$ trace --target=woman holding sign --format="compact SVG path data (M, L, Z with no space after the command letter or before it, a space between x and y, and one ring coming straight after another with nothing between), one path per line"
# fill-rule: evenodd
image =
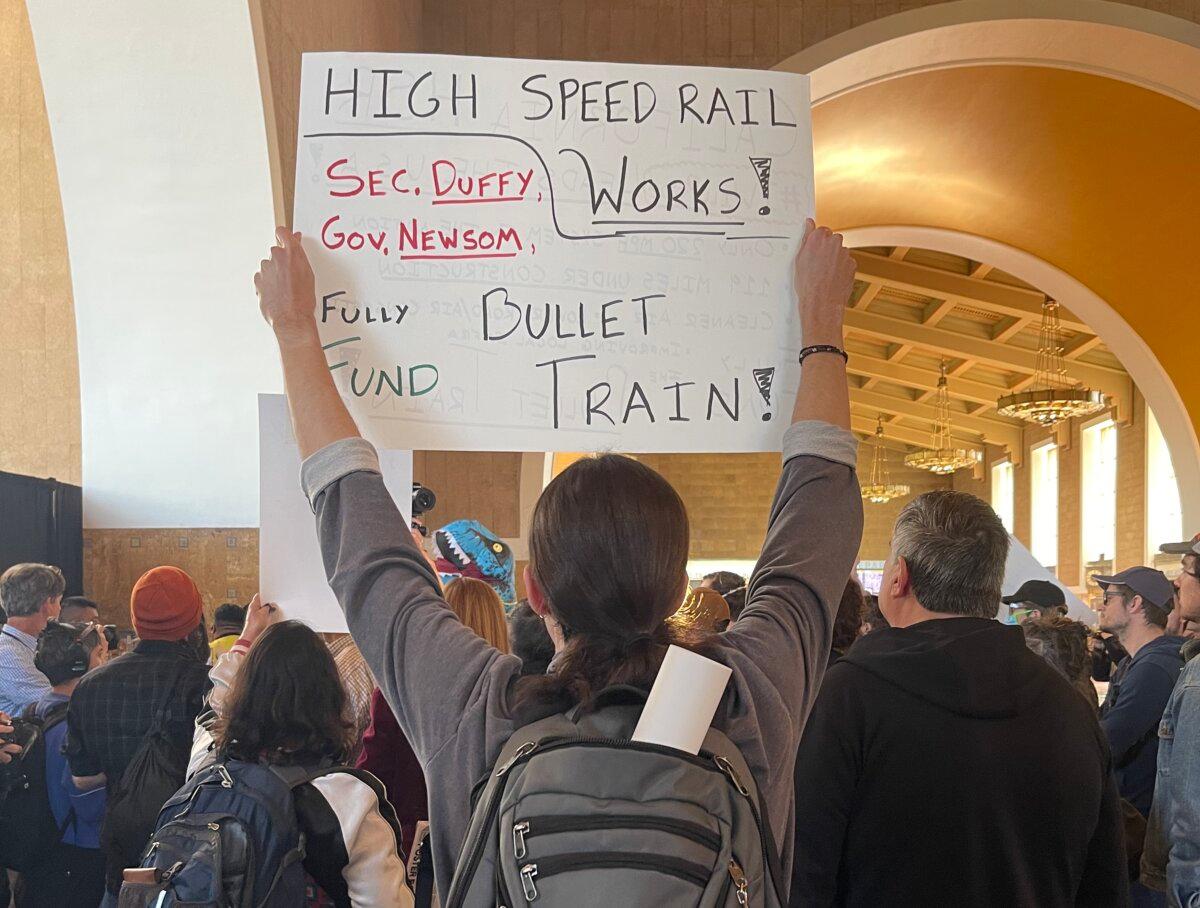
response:
M744 796L756 786L762 810L755 812L766 866L741 868L728 842L708 844L702 829L677 839L677 852L640 869L647 885L630 905L657 893L659 902L680 898L679 879L705 887L705 904L726 904L720 891L764 906L785 903L791 863L792 773L799 737L828 658L834 613L857 554L862 522L842 339L844 311L853 284L854 264L838 235L808 222L794 267L803 341L801 382L783 449L784 463L762 552L740 618L721 636L692 638L669 621L687 591L688 521L681 499L663 477L632 459L611 455L578 461L547 485L534 511L525 579L531 606L546 618L558 652L547 676L521 679L521 661L492 647L462 625L446 607L436 577L418 550L382 481L375 451L359 434L334 384L317 333L313 275L297 234L282 229L255 279L263 314L277 337L296 437L304 459L302 481L316 514L327 574L350 629L427 774L435 873L444 904L478 904L480 900L449 885L471 818L471 786L490 772L513 733L529 720L571 709L616 684L649 690L670 643L697 650L733 670L715 726L735 744L753 779L740 779L729 760L717 761ZM556 867L526 821L512 828L512 853L502 835L499 860L518 860L525 898L551 904L561 880L573 880L575 905L608 904L601 872ZM699 859L682 859L705 846L718 850L700 863L730 870L724 887L696 874ZM514 761L550 759L531 743L518 749ZM627 846L608 861L629 857L636 834L624 829L615 839ZM484 844L473 836L462 851L467 863ZM769 858L771 834L780 845L780 867ZM639 816L633 826L654 826L653 817Z

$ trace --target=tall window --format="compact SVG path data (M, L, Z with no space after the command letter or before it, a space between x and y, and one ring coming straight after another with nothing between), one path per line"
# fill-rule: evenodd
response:
M1116 534L1117 434L1117 427L1110 419L1087 427L1082 432L1082 491L1083 557L1087 564L1114 560Z
M1147 563L1154 564L1159 555L1158 546L1183 539L1182 513L1178 487L1174 470L1164 437L1154 416L1147 406L1147 456L1146 493L1147 519L1146 523ZM1177 562L1176 555L1165 559L1174 566Z
M1057 564L1058 544L1058 450L1055 444L1047 443L1031 450L1032 547L1031 552L1042 565L1053 570Z
M1013 464L1008 461L1003 461L993 465L991 469L991 500L992 508L1000 518L1005 528L1009 533L1013 533L1014 519L1014 493Z

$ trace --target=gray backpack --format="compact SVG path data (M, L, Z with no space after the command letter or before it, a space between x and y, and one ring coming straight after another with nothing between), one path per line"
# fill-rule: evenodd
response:
M755 783L740 753L725 735L710 728L699 755L629 740L647 696L635 688L613 687L601 693L586 712L583 707L524 726L510 738L490 775L480 782L471 821L444 908L523 908L527 903L574 908L622 906L674 906L784 908L778 857Z

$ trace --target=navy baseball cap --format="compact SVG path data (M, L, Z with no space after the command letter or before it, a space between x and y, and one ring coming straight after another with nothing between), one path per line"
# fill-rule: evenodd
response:
M1032 580L1024 582L1014 594L1002 597L1002 602L1006 604L1030 603L1041 608L1065 607L1066 603L1063 591L1052 582L1041 580Z
M1144 566L1136 566L1110 576L1093 575L1092 579L1106 591L1109 585L1125 585L1134 593L1161 609L1170 611L1175 591L1173 585L1161 571Z

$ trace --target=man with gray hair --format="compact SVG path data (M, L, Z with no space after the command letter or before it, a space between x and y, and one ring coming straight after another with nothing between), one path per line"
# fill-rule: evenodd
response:
M25 563L12 566L0 576L0 605L8 615L8 621L0 630L0 711L16 717L28 705L41 699L52 690L49 680L35 666L37 638L50 620L58 618L62 596L65 590L65 578L59 568L45 564Z
M1002 523L987 504L966 492L936 491L914 498L897 518L878 601L890 625L860 639L827 673L803 735L795 768L796 834L791 906L827 905L1119 906L1128 904L1128 884L1119 801L1108 748L1091 707L1062 676L1026 647L1020 628L995 622L1009 545Z

